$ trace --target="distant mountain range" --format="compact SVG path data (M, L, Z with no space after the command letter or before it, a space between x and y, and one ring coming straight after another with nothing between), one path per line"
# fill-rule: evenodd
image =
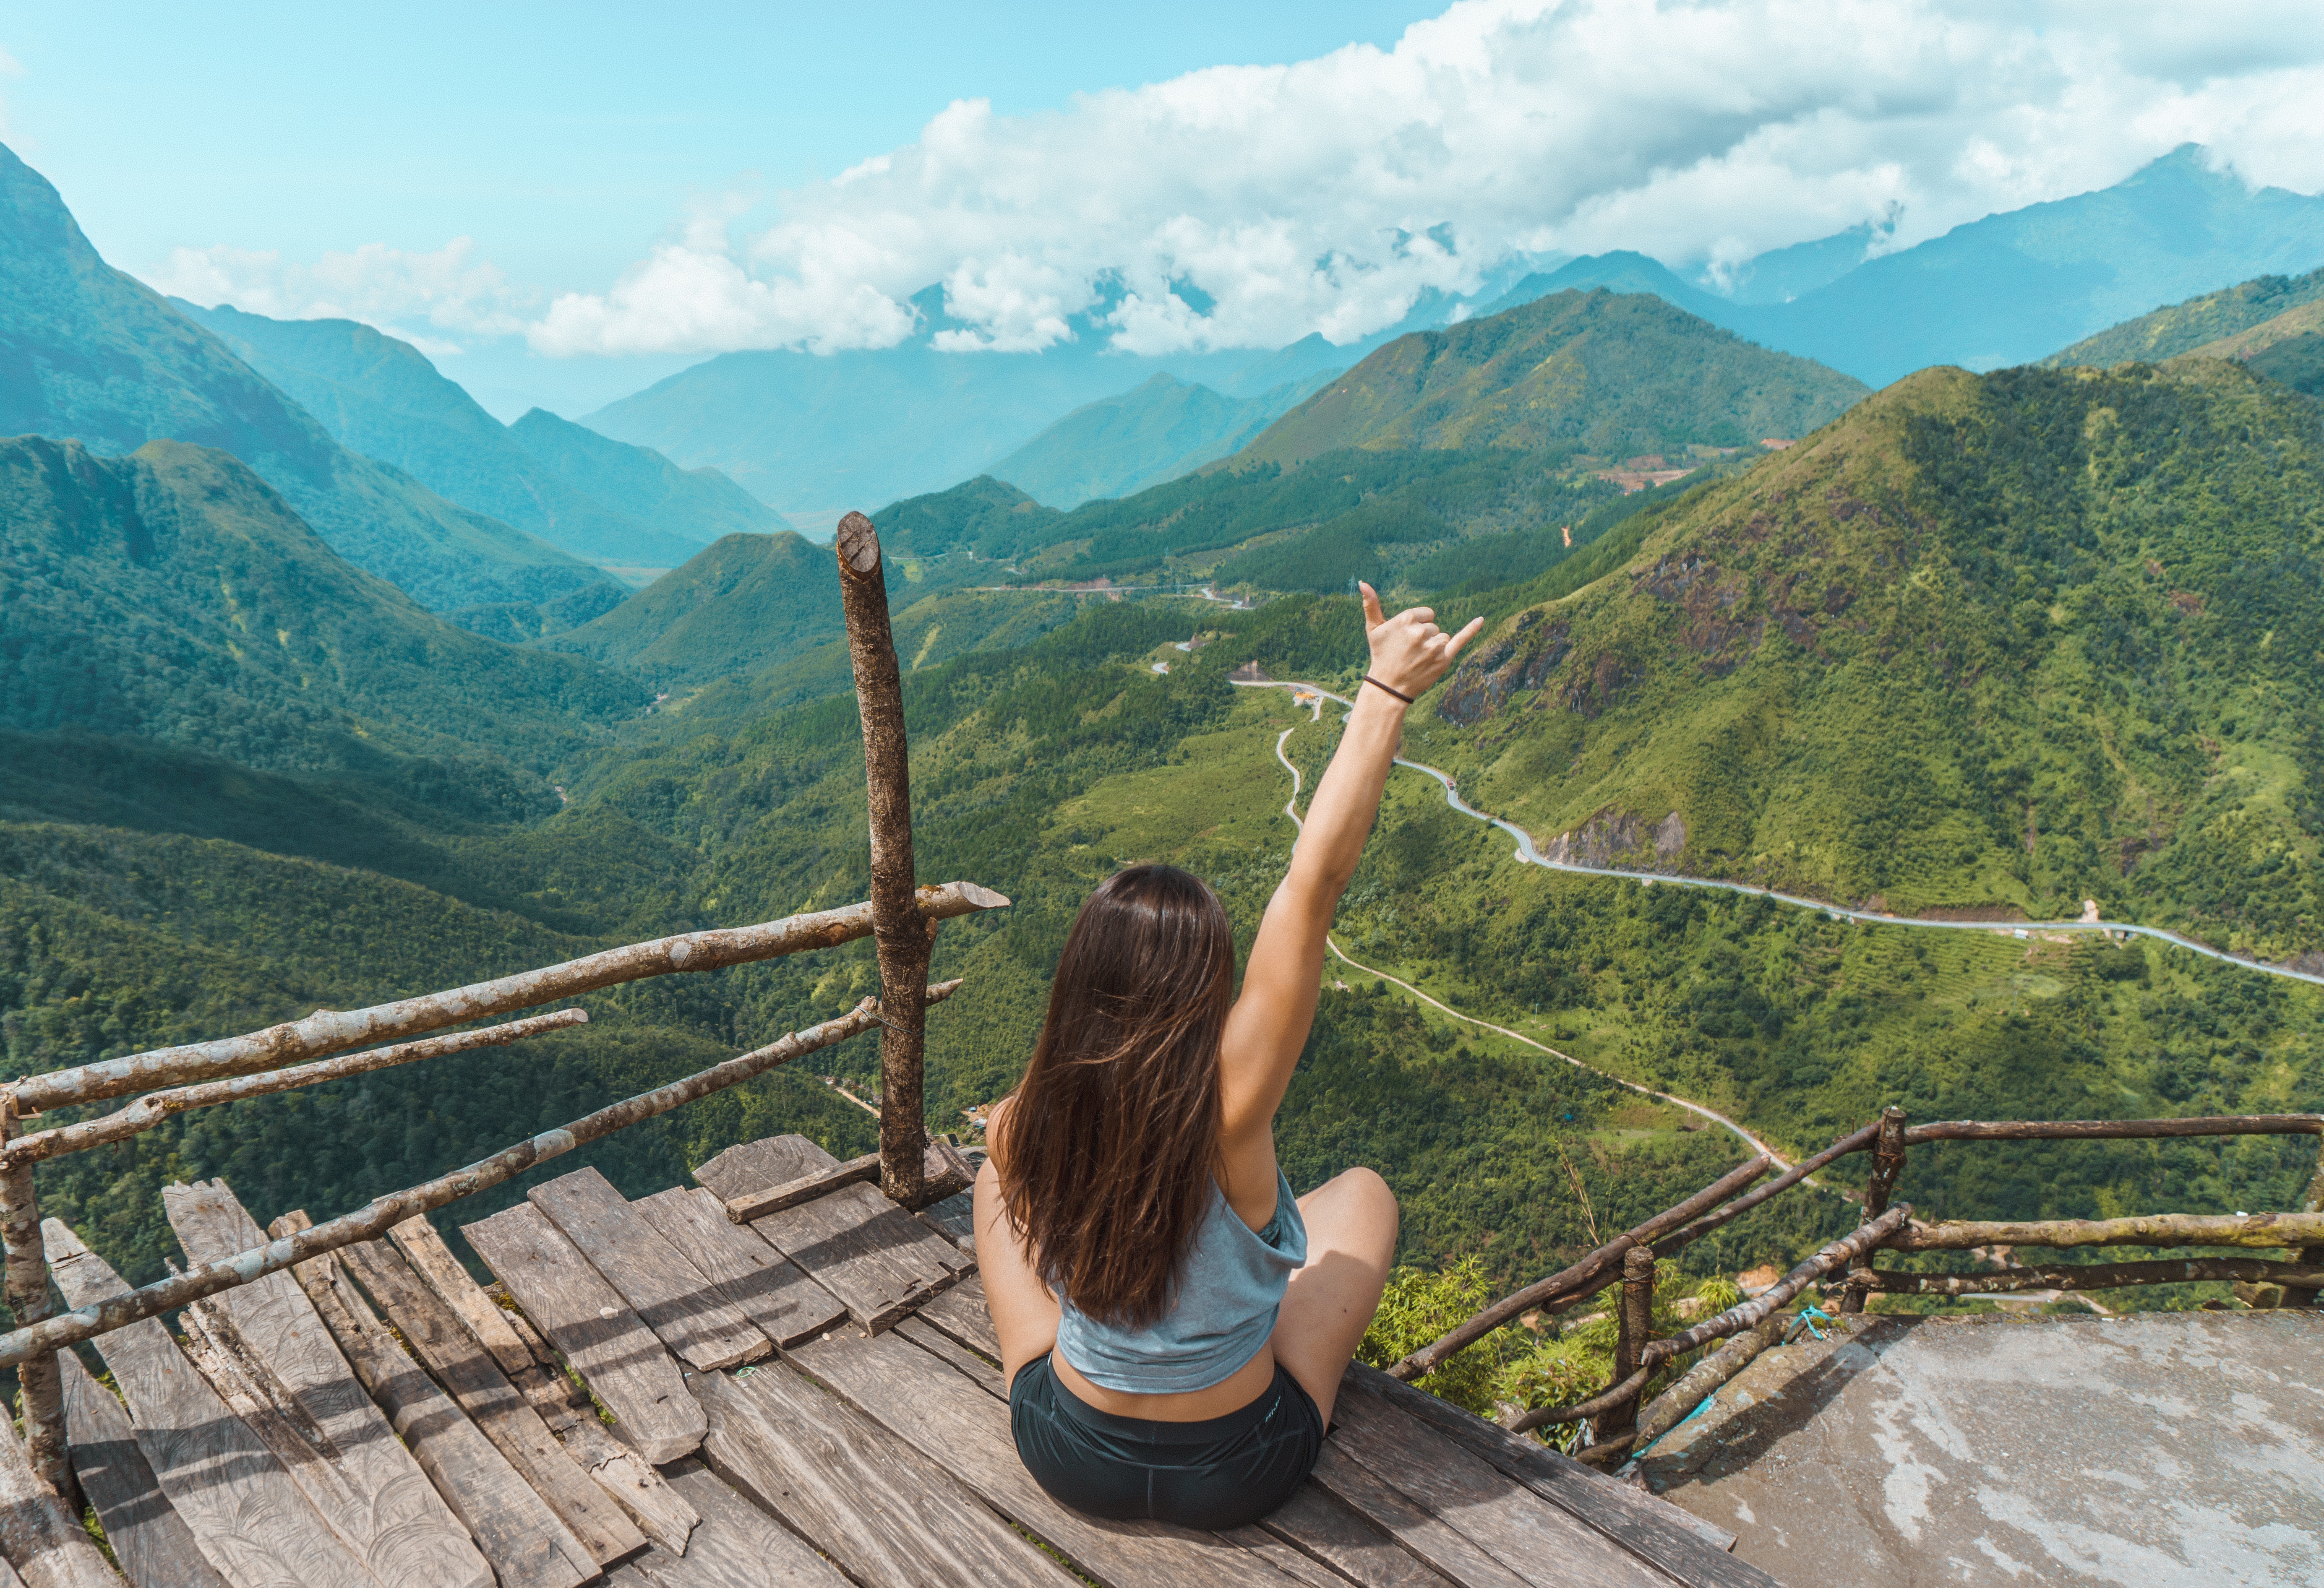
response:
M578 449L570 435L580 428L545 414L528 432L540 450L487 414L459 385L443 377L417 348L358 322L338 319L285 321L171 298L172 307L220 336L245 363L300 403L346 447L403 470L448 500L509 523L594 564L663 568L682 563L719 534L738 528L764 533L785 526L779 516L713 472L690 476L656 454L594 436L595 447ZM628 471L658 490L658 500L638 504L618 483L602 496L580 485L558 463L589 473L600 485L609 477L607 454L639 454Z
M355 454L208 330L187 319L151 289L103 262L51 186L5 148L0 148L0 435L34 434L81 441L96 453L118 455L164 437L219 448L248 463L333 548L437 610L480 602L542 601L611 582L597 569L541 539L445 500L401 470Z
M1079 408L991 466L988 473L1053 508L1068 509L1092 499L1127 496L1232 454L1336 372L1324 371L1253 397L1239 399L1161 372L1130 391Z

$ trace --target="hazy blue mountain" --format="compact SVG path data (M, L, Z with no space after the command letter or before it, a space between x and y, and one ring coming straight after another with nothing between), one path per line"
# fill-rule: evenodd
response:
M2081 365L2107 368L2126 361L2158 363L2264 325L2293 309L2324 299L2324 267L2298 277L2265 276L2153 310L2091 335L2040 361L2045 368ZM2217 356L2236 355L2222 350Z
M366 456L395 465L458 505L491 515L600 565L666 568L679 565L734 524L704 534L655 476L661 471L685 475L650 451L596 437L599 451L641 454L627 469L601 461L594 472L602 479L634 476L649 485L644 501L583 485L531 450L410 344L354 320L335 319L288 321L172 299L172 306L217 334L254 369L294 398L344 445ZM764 532L781 526L764 508L748 528Z
M1874 243L1888 231L1868 221L1827 237L1794 244L1760 254L1729 273L1725 296L1735 303L1756 306L1787 302L1831 282L1864 263Z
M620 442L536 407L509 427L510 436L568 484L640 519L707 544L732 533L773 534L794 528L782 516L715 468L683 469L652 448Z
M1528 274L1509 290L1478 311L1476 318L1490 317L1563 290L1604 288L1617 294L1651 294L1696 317L1731 330L1740 330L1750 318L1749 311L1730 300L1692 285L1649 256L1628 251L1615 251L1605 254L1574 259L1553 271Z
M1208 388L1159 372L1134 390L1076 408L991 468L990 473L1018 487L1048 506L1065 510L1093 498L1125 496L1233 453L1333 375L1325 371L1247 399L1227 397Z
M339 554L438 610L479 601L547 599L606 578L600 571L507 524L447 501L400 470L356 454L208 331L175 311L160 295L103 262L51 185L0 146L0 435L34 434L78 439L97 454L122 454L164 436L222 449L249 464Z

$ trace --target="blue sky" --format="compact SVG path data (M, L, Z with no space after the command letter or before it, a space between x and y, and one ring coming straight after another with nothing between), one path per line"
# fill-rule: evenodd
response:
M1710 285L1762 251L1890 220L1872 247L1906 246L1980 216L2108 185L2189 141L2255 183L2324 189L2324 5L2295 0L1523 0L1183 1L1164 9L1028 4L545 5L125 5L80 1L0 8L0 136L57 184L107 258L165 290L285 317L348 315L413 340L503 418L537 400L575 417L700 357L748 348L872 349L926 332L909 301L941 284L949 353L1038 353L1100 310L1108 344L1135 353L1283 345L1314 331L1342 344L1397 322L1424 292L1469 296L1510 268L1618 247L1640 250Z

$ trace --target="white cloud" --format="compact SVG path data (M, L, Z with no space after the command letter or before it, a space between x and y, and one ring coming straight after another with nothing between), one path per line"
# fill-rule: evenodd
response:
M460 236L435 252L414 252L372 243L346 252L327 252L312 266L283 262L279 252L224 247L174 249L161 269L146 272L156 289L208 307L226 302L251 313L283 319L344 318L358 320L411 341L432 356L460 352L458 344L429 331L485 336L510 335L524 329L526 311L538 308L537 297L512 289L498 268L476 258L473 239Z

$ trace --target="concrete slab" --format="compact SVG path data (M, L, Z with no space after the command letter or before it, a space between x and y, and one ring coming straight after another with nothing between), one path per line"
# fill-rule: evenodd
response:
M1737 1532L1736 1553L1785 1582L1912 1587L1936 1583L2193 1585L2324 1583L2324 1312L2283 1311L2039 1317L1860 1318L1831 1338L1768 1352L1721 1391L1707 1412L1667 1435L1637 1463L1649 1487L1697 1515Z

